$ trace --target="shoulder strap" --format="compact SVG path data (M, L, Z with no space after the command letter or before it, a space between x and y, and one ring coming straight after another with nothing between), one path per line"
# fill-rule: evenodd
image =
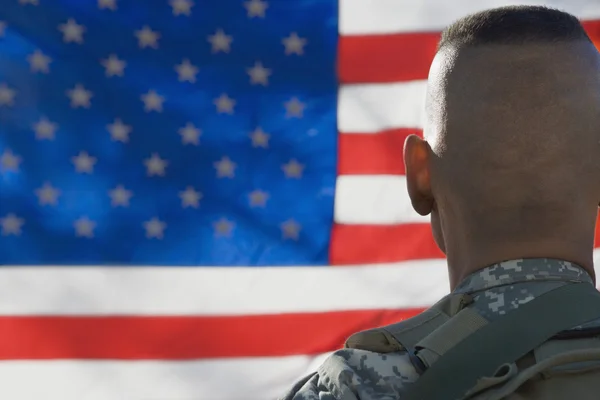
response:
M421 340L439 327L444 324L465 307L473 301L472 296L465 294L449 294L428 309L412 318L390 325L356 333L349 337L345 343L345 347L365 350L383 353L388 353L412 349Z
M476 331L450 349L431 366L412 386L404 400L449 400L462 399L467 391L476 384L479 377L492 375L501 364L514 362L561 331L577 326L600 316L600 294L592 285L585 283L566 284L525 304Z

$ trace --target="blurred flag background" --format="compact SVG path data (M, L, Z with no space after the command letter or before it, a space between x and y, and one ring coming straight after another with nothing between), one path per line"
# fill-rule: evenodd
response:
M413 316L448 292L446 265L432 238L428 221L412 211L405 190L402 148L405 136L422 131L425 81L441 29L466 13L516 2L497 0L152 0L0 0L0 318L0 398L82 400L102 399L229 400L275 399L299 377L311 371L351 333ZM593 40L600 42L600 2L596 0L522 1L553 6L579 15Z

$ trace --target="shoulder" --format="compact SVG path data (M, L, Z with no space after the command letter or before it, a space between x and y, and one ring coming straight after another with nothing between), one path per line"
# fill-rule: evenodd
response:
M302 400L324 399L331 400L370 400L386 398L401 398L409 385L418 379L418 374L405 351L385 354L356 349L343 349L337 351L325 360L316 373L303 383L301 387L296 386L296 390L284 397L285 399Z

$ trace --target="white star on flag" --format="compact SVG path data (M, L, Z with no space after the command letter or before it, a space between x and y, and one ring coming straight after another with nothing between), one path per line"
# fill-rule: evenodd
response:
M155 217L150 220L143 223L144 227L146 231L146 238L153 238L162 239L164 236L164 231L166 228L166 223Z
M74 164L75 168L78 173L84 173L91 174L97 161L96 157L92 157L86 152L82 150L79 154L71 159L73 164Z
M55 188L49 183L45 182L42 187L36 190L36 194L40 205L56 205L61 192L59 189Z
M116 0L98 0L98 8L101 9L108 9L114 11L118 8L117 7Z
M233 41L232 36L226 35L222 29L218 29L215 34L209 36L208 39L212 46L212 52L215 53L221 51L228 53L230 50L231 42Z
M194 2L190 0L170 0L169 4L171 5L173 13L173 15L177 16L182 14L188 16L191 14L191 10L194 5Z
M234 224L230 221L225 218L222 218L214 223L213 222L213 226L215 230L215 236L220 237L230 237L233 229L234 228Z
M147 176L153 176L157 175L160 176L164 176L166 167L168 163L166 160L161 159L157 153L153 153L150 158L143 161L147 169Z
M0 83L0 107L5 105L10 106L14 105L14 99L16 95L16 91L13 89L9 87L4 83Z
M301 227L295 220L289 219L281 224L280 227L282 231L282 235L284 239L298 240Z
M307 40L298 36L296 32L292 32L289 37L284 38L282 41L285 47L285 54L288 55L293 54L302 55L304 52L304 47L307 42Z
M74 43L82 44L84 40L83 39L83 35L86 29L84 25L77 24L76 20L69 18L66 23L59 25L59 29L63 34L63 41L67 43L76 42Z
M21 162L21 157L12 153L11 149L6 149L0 156L0 171L6 171L19 172L19 166Z
M114 207L122 206L128 208L130 200L133 195L132 191L128 190L122 185L119 185L113 189L109 191L109 196L111 199L111 206Z
M186 81L191 82L196 82L196 76L199 70L197 67L192 64L189 59L184 59L181 63L175 66L175 69L178 75L178 80L182 82Z
M250 135L250 137L252 141L252 146L254 147L258 147L267 148L270 135L263 131L261 127L257 127Z
M75 229L76 237L94 238L94 230L96 226L96 222L90 220L87 216L83 216L76 220L73 225Z
M13 235L18 236L21 234L21 230L24 223L24 219L20 218L16 215L11 213L0 219L0 225L2 228L2 235L4 236Z
M247 16L250 18L256 17L265 18L265 12L268 7L268 3L266 1L258 0L245 1L244 5L247 10Z
M158 41L160 37L160 32L154 31L148 26L144 26L141 30L136 31L135 34L138 39L138 44L140 48L145 48L150 47L156 49L158 48Z
M282 168L287 178L301 178L305 166L299 163L295 159L291 159L288 163L283 165Z
M119 141L125 143L129 142L129 135L132 131L132 127L123 123L118 117L112 124L107 124L107 129L111 136L111 141Z
M89 108L91 105L91 99L93 95L91 91L85 89L81 84L77 84L74 88L67 91L67 95L71 100L70 104L72 108L79 108L77 107Z
M216 168L217 172L217 177L221 178L223 177L234 178L235 172L236 164L231 161L228 157L223 157L220 161L214 163L214 167Z
M158 95L158 93L153 90L149 90L147 93L142 95L141 98L144 105L144 110L147 112L155 111L159 113L163 111L163 103L166 99L162 96Z
M266 203L269 197L268 193L265 192L261 190L255 190L249 194L250 206L253 207L265 207Z
M188 186L185 191L180 191L179 196L181 199L183 209L189 207L198 208L199 206L199 202L203 196L201 192L196 191L192 186Z
M41 140L45 139L52 140L55 138L55 133L58 128L57 124L52 122L45 117L41 117L36 123L32 125L32 128L35 133L36 139Z
M124 70L126 66L126 62L118 58L115 54L111 54L108 58L101 60L101 64L105 67L105 73L107 77L117 76L122 77L124 74Z
M218 113L222 113L233 114L234 112L234 107L236 102L226 94L221 94L218 98L214 100L214 104L216 105Z
M182 144L190 144L199 145L199 138L201 135L201 130L195 127L192 123L188 122L184 127L180 128L178 132L182 137Z
M271 70L264 67L261 62L256 62L252 68L247 68L247 72L249 75L251 84L260 84L267 87L269 77L271 74Z
M286 118L289 118L294 117L299 118L303 117L303 113L305 106L305 104L301 102L295 96L288 101L284 103L284 107L286 108Z
M35 50L34 52L27 57L28 63L29 61L31 72L38 72L49 73L49 66L52 60L51 58L43 53L39 50Z

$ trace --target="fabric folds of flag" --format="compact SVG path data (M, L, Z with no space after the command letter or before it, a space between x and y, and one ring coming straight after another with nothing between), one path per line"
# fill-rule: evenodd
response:
M428 220L413 212L405 191L402 145L407 134L422 134L425 80L441 29L456 18L473 11L513 3L500 0L422 0L296 0L144 1L6 0L0 9L0 356L0 397L18 399L264 399L279 396L295 379L312 370L351 333L413 316L449 291L443 256L433 242ZM592 39L600 43L600 3L594 0L524 1L563 8L581 17Z

